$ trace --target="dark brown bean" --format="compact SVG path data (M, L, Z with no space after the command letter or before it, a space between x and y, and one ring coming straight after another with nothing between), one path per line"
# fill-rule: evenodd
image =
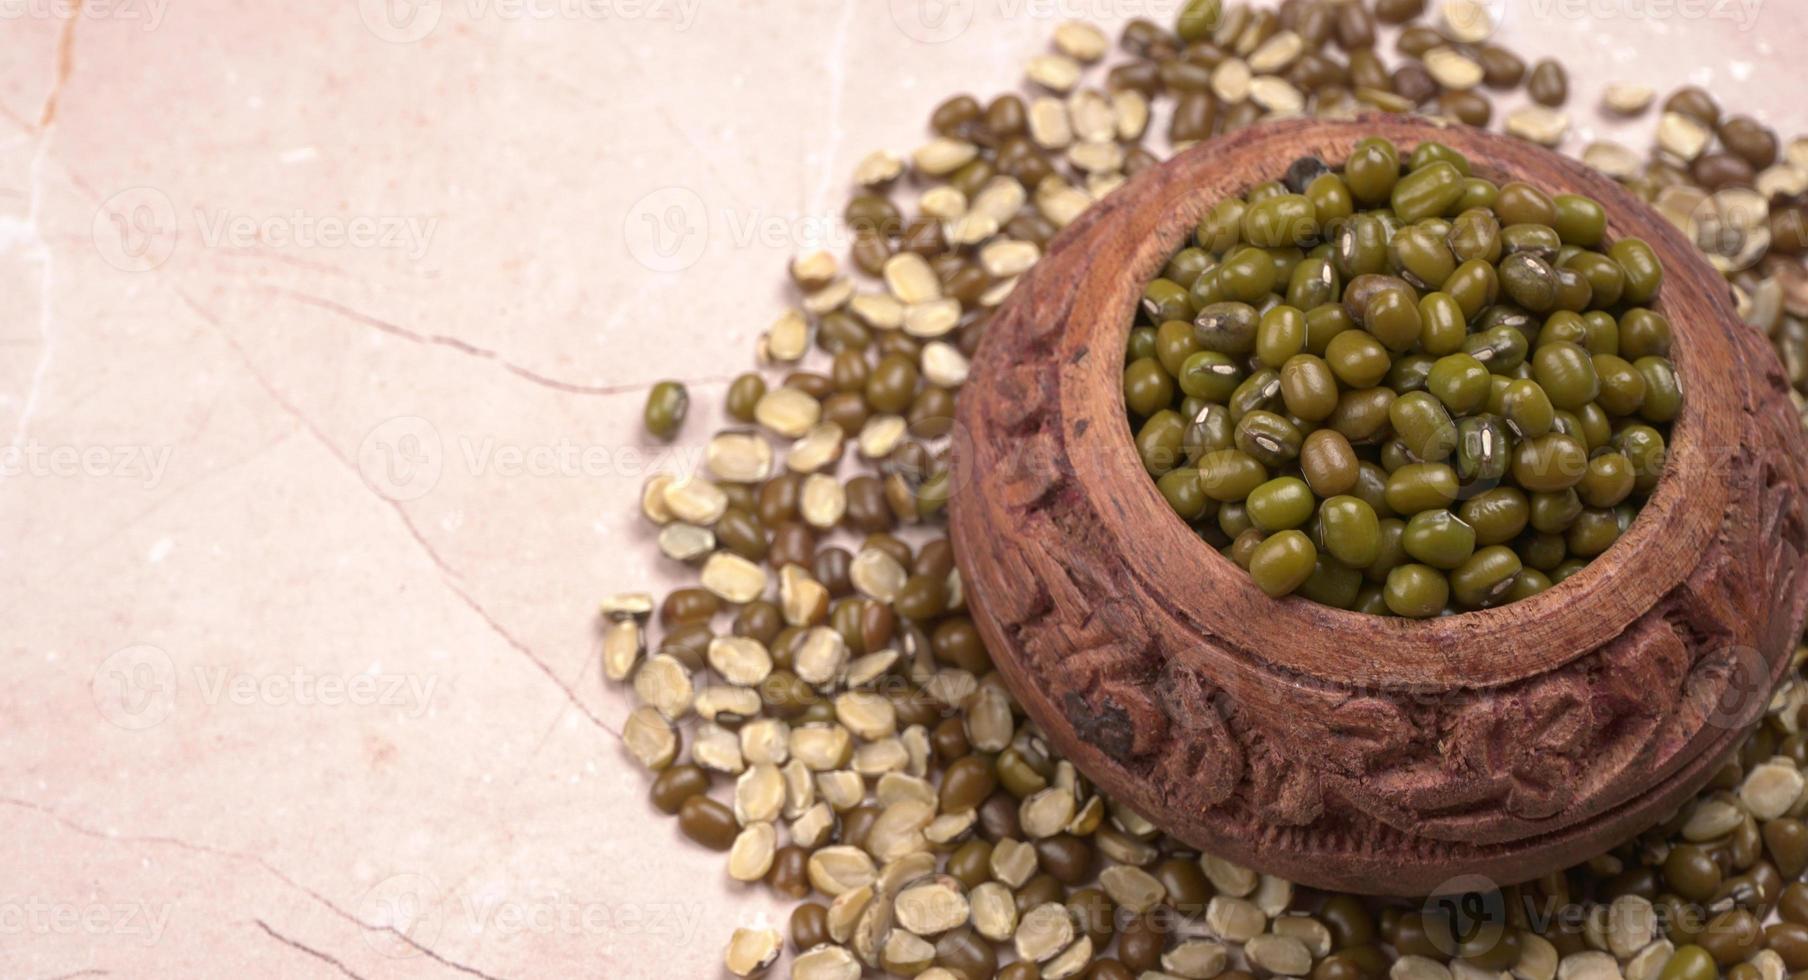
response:
M728 549L751 561L758 562L763 561L769 549L767 530L755 513L738 507L730 507L714 527L719 542Z
M1526 63L1514 53L1498 46L1487 45L1478 52L1477 59L1484 71L1484 83L1491 88L1506 90L1517 87L1523 80L1527 71Z
M932 635L932 644L936 658L939 662L964 669L976 675L982 675L990 669L991 662L983 642L972 620L964 615L945 619L938 623Z
M1421 105L1438 94L1439 86L1424 66L1416 62L1408 62L1395 69L1392 78L1394 92L1415 105Z
M1721 868L1704 849L1693 844L1683 843L1672 847L1663 865L1665 880L1670 890L1691 901L1707 901L1719 890L1722 876Z
M1168 31L1152 21L1145 18L1138 18L1127 22L1120 36L1121 47L1127 52L1140 57L1149 56L1164 49L1171 50L1174 44L1174 38Z
M994 846L989 841L973 840L960 845L949 858L946 865L946 873L960 881L970 890L991 879L990 862Z
M1349 68L1328 55L1309 51L1301 56L1287 74L1288 80L1303 92L1320 93L1334 86L1345 86L1349 80Z
M751 511L757 509L757 486L752 484L736 483L721 483L720 488L723 492L729 506Z
M1765 928L1763 945L1779 954L1790 971L1808 970L1808 926L1794 923L1775 923Z
M707 621L680 624L665 634L660 641L659 652L676 657L690 670L701 669L705 662L708 645L715 636Z
M1014 896L1015 904L1020 916L1040 905L1062 901L1065 891L1060 881L1048 873L1039 873L1031 878Z
M879 479L869 474L863 474L848 481L845 487L847 502L844 521L849 528L862 533L889 531L895 526L895 519L885 499L883 485Z
M945 719L932 728L930 738L931 746L938 758L945 764L949 764L966 755L970 750L970 744L965 732L963 720L958 716Z
M813 577L828 590L831 598L841 598L854 594L850 576L852 556L847 550L838 546L831 546L820 550L816 553L811 565Z
M869 601L863 604L859 625L862 645L868 652L875 652L886 648L895 634L896 624L896 615L887 604L874 601Z
M1439 111L1468 125L1484 129L1492 119L1493 107L1485 95L1473 91L1465 92L1447 91L1439 96L1438 103Z
M1169 139L1177 143L1203 140L1212 136L1218 113L1218 101L1210 91L1195 91L1182 94L1176 101L1169 129Z
M1459 941L1456 947L1461 960L1490 972L1505 972L1518 962L1522 946L1520 933L1514 930L1503 930L1497 934L1495 930L1484 928L1477 931L1467 941Z
M1453 938L1449 934L1448 921L1435 917L1428 919L1418 911L1404 912L1392 921L1393 929L1385 933L1390 944L1400 955L1418 955L1435 958L1447 955L1442 951L1454 948Z
M907 580L902 590L894 601L894 607L898 614L910 620L921 622L935 618L945 612L947 599L947 583L945 577L922 575L912 575Z
M809 850L797 845L789 845L778 850L766 879L775 892L789 899L796 900L806 897L812 889L807 870L810 854Z
M1757 918L1744 908L1735 908L1719 914L1710 919L1704 932L1696 941L1724 968L1744 962L1761 948L1764 935Z
M1364 975L1353 958L1341 952L1323 958L1315 964L1310 975L1312 980L1364 980Z
M1756 175L1751 165L1743 158L1733 153L1717 153L1703 154L1690 165L1690 172L1696 182L1712 192L1730 186L1750 186Z
M1320 2L1302 2L1285 9L1296 12L1290 23L1284 17L1282 26L1299 34L1307 49L1315 51L1333 38L1335 31L1336 12L1331 4Z
M790 918L789 925L793 951L800 953L830 941L828 926L827 907L817 903L804 903L795 908Z
M1777 910L1778 914L1786 921L1808 926L1808 884L1793 882L1786 887L1779 898Z
M985 127L994 143L1009 137L1022 135L1027 129L1027 110L1022 98L1014 94L1003 94L992 100L987 107L984 114Z
M1067 885L1078 885L1092 878L1096 858L1092 845L1070 834L1061 834L1036 841L1034 845L1042 870L1061 883Z
M943 813L959 813L977 808L997 789L997 781L991 761L983 756L969 755L950 764L943 775L939 791L940 808Z
M781 525L774 531L768 551L768 562L774 569L793 564L808 570L813 567L815 555L815 532L810 526L800 521L793 520Z
M1799 878L1808 867L1808 825L1799 819L1784 817L1766 823L1762 830L1766 853L1782 875L1791 880Z
M913 359L899 354L889 354L879 361L868 380L865 391L867 402L874 411L886 413L899 414L906 410L914 398L919 375L916 363Z
M1567 72L1561 64L1554 60L1546 58L1539 61L1533 66L1527 84L1527 92L1536 103L1551 107L1562 106L1568 99L1568 79Z
M1626 896L1635 896L1654 901L1659 892L1657 870L1647 866L1638 866L1627 869L1603 882L1600 887L1601 901L1609 903L1615 899Z
M1361 49L1351 53L1349 60L1350 83L1352 87L1385 90L1391 90L1391 74L1386 65L1372 49Z
M931 116L930 127L937 134L967 139L972 135L974 125L983 114L979 102L970 95L961 94L949 98L936 107Z
M926 386L919 392L906 416L911 434L920 438L932 440L944 437L952 429L955 409L954 393L947 389L934 386Z
M651 786L650 799L659 810L669 815L675 815L680 812L683 803L691 797L707 793L710 787L710 775L705 771L691 764L681 764L669 767L657 776Z
M802 481L796 474L786 473L774 477L762 485L758 495L757 514L768 528L775 528L798 517L798 510Z
M908 544L888 533L872 533L863 540L862 547L878 549L889 555L901 565L909 568L913 560L912 551Z
M869 230L856 230L853 235L853 242L850 248L850 254L855 264L863 271L870 275L877 276L881 274L885 264L893 254L889 238L883 234Z
M683 833L697 843L716 851L726 851L733 843L740 829L730 808L706 796L695 795L682 802L679 813L679 826Z
M879 807L870 803L852 809L843 815L840 843L856 847L864 847L873 824L884 811Z
M742 422L751 423L755 420L754 407L767 391L767 384L760 375L752 371L739 376L731 383L725 399L725 407L730 416Z
M945 577L955 569L955 559L952 546L948 538L938 538L925 543L913 561L904 563L913 574Z
M1161 914L1165 909L1157 909L1148 914L1137 916L1129 921L1120 932L1118 954L1123 963L1138 973L1160 969L1160 961L1168 946L1169 938L1166 926L1167 917Z
M1411 25L1403 30L1396 42L1396 48L1402 54L1412 58L1421 58L1430 51L1446 44L1446 40L1436 29L1423 25Z
M1788 255L1796 255L1808 250L1808 208L1800 205L1780 205L1772 209L1769 221L1773 249Z
M1177 94L1209 90L1211 83L1212 69L1208 66L1184 59L1176 59L1160 64L1160 76L1164 87Z
M1101 889L1094 887L1077 890L1068 897L1066 905L1079 931L1092 939L1095 951L1102 950L1114 939L1117 909L1115 905Z
M1375 0L1374 11L1376 19L1384 23L1393 24L1403 24L1417 19L1425 12L1426 0Z
M1021 838L1018 801L1008 793L1000 791L992 795L979 809L979 824L981 831L987 839L995 842L1007 838Z
M1374 45L1376 34L1375 18L1362 3L1343 3L1338 5L1335 34L1338 45L1346 51L1353 51L1370 48Z
M890 698L897 713L900 728L916 725L931 729L943 722L946 716L945 710L939 701L919 688L911 687L891 693Z
M943 936L935 943L937 964L970 980L992 980L998 970L997 955L993 945L969 929L961 928Z
M759 686L759 690L770 712L783 719L795 720L812 704L819 700L815 690L793 674L786 665L776 669ZM788 665L789 659L788 652L785 660ZM774 651L781 649L775 644ZM775 656L775 663L780 659Z
M1717 128L1720 117L1720 109L1716 100L1702 88L1695 86L1686 86L1677 90L1664 102L1663 109L1667 112L1677 112L1694 118L1712 128Z
M677 589L670 593L661 605L660 614L660 624L669 626L709 620L720 610L720 600L706 589L692 587Z
M1153 96L1160 88L1159 65L1149 61L1134 61L1117 65L1110 70L1107 77L1107 86L1111 91L1134 90Z
M783 615L780 609L772 603L764 600L757 600L743 606L737 615L732 628L734 635L754 639L768 646L784 626Z
M1742 159L1756 170L1762 170L1777 162L1779 151L1779 142L1775 132L1751 117L1742 115L1729 118L1719 128L1720 139L1727 149Z
M1334 948L1341 950L1353 947L1372 945L1376 939L1375 919L1368 908L1355 896L1340 894L1328 898L1318 914L1332 934Z
M1197 861L1183 858L1171 858L1160 863L1152 873L1166 890L1168 903L1175 911L1190 917L1196 917L1203 914L1207 904L1213 896L1214 890Z
M997 155L996 166L1000 172L1015 178L1027 186L1033 186L1054 173L1054 168L1042 151L1032 142L1026 138L1015 138L1006 142Z
M859 393L837 392L822 401L822 420L836 424L844 432L858 432L864 425L870 413L868 407Z
M870 193L853 197L844 210L844 220L847 226L858 234L869 234L888 238L896 235L902 226L902 215L898 208L882 194Z

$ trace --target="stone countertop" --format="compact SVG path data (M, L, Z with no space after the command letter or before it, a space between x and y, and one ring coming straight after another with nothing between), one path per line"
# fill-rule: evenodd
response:
M952 91L1006 89L1062 18L1171 17L1173 0L789 0L345 0L275 9L203 0L22 0L0 11L9 56L0 67L0 602L0 976L715 977L732 927L785 920L790 907L726 881L720 856L689 845L645 801L646 782L616 736L630 699L600 680L593 608L603 593L676 584L634 506L644 476L696 464L727 379L750 365L754 339L783 307L787 257L840 236L834 222L853 164L872 148L911 149L933 104ZM1522 52L1590 62L1572 81L1575 138L1613 131L1589 112L1606 81L1702 82L1791 136L1808 128L1800 61L1808 31L1789 3L1514 1L1501 40ZM697 400L676 447L648 444L637 424L646 387L668 376L688 381Z

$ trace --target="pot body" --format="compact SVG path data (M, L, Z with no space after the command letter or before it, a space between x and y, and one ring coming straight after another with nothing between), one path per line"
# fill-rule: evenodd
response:
M1306 885L1375 894L1425 895L1479 875L1504 886L1586 859L1660 820L1698 791L1764 710L1808 617L1808 444L1770 346L1737 318L1726 283L1671 225L1602 175L1528 143L1397 116L1270 123L1196 146L1126 185L1067 228L992 321L961 398L950 528L975 618L1003 675L1032 718L1093 783L1191 845ZM1142 289L1215 203L1280 174L1302 155L1341 162L1358 140L1380 134L1409 149L1431 139L1465 152L1480 175L1593 196L1608 208L1609 236L1647 239L1667 266L1658 303L1675 328L1674 360L1686 394L1664 477L1632 527L1606 555L1546 593L1500 608L1418 623L1361 615L1296 599L1271 600L1173 515L1137 461L1122 400L1123 351Z

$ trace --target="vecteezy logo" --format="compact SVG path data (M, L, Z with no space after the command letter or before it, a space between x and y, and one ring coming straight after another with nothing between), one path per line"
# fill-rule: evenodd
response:
M442 15L442 0L358 0L360 16L369 30L381 40L399 44L412 43L427 37L436 27Z
M954 39L964 33L972 23L977 0L890 0L889 7L894 24L907 36L921 43L938 44Z
M430 492L438 484L443 468L443 448L437 429L425 420L411 415L391 419L373 428L366 436L359 447L357 462L359 472L371 490L393 501L415 500Z
M654 272L679 272L695 264L703 255L707 247L710 229L708 211L702 198L695 191L680 187L666 187L647 194L631 207L624 222L623 235L632 256L645 267Z
M1770 677L1763 655L1753 647L1738 645L1710 653L1704 661L1710 663L1718 661L1722 666L1726 682L1715 702L1708 706L1705 719L1707 725L1722 729L1740 728L1751 723L1771 700Z
M131 731L142 731L159 725L172 714L175 706L176 674L174 663L165 650L149 645L134 645L114 652L103 661L91 679L91 691L96 707L105 719L116 726Z
M92 223L91 234L95 247L104 260L116 268L130 272L146 272L158 267L170 257L177 244L177 226L175 210L170 198L160 190L148 187L135 187L114 194L98 207Z
M1463 955L1480 955L1492 949L1503 940L1510 924L1507 907L1498 882L1482 875L1465 874L1447 880L1439 885L1425 901L1421 912L1426 938L1443 954L1453 958Z
M420 874L404 873L382 880L366 893L359 907L359 919L364 925L364 935L370 947L385 956L403 958L417 955L437 938L443 923L439 906L437 885L432 879Z

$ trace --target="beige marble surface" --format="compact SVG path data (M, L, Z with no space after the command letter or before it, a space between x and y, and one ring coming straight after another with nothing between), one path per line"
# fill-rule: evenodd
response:
M928 107L951 90L1006 88L1060 18L1171 14L1172 0L565 0L343 0L278 6L193 0L14 0L0 13L0 570L0 976L711 977L731 928L788 914L762 892L729 887L718 856L688 846L644 801L645 784L613 734L630 705L600 683L592 611L602 593L674 581L632 508L645 473L695 464L696 449L645 446L636 421L646 385L663 377L687 378L699 400L684 436L692 445L716 423L723 380L749 364L753 339L781 308L783 260L826 240L852 164L870 148L911 148ZM1580 121L1610 75L1666 87L1685 77L1712 83L1791 133L1803 130L1804 32L1795 4L1512 1L1503 38L1512 45L1598 61L1574 86ZM1626 32L1603 43L1590 16Z

